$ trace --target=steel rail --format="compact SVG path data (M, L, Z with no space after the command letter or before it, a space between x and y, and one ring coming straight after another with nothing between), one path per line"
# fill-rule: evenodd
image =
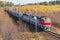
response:
M43 31L45 32L59 39L60 39L60 35L56 33L49 31Z

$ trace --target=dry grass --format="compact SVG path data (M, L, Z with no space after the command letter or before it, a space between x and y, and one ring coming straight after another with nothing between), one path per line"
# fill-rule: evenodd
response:
M50 6L46 6L36 5L32 5L28 6L29 5L25 6L20 6L20 9L18 6L17 9L18 11L18 7L20 10L21 11L27 11L28 9L28 12L34 11L37 12L46 12L46 11L50 12L55 11L59 11L60 9L60 5Z
M0 31L4 40L18 40L16 39L17 37L18 32L16 24L13 22L12 18L10 18L8 14L6 12L5 13L3 8L2 8L0 8Z
M52 26L51 29L51 31L60 35L60 28L58 28L54 26Z
M20 36L19 39L22 40L59 40L55 38L48 34L43 32L37 33L25 32L20 32L19 35Z

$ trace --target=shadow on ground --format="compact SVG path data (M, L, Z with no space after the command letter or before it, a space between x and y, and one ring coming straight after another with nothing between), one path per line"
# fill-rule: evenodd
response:
M29 28L31 32L36 32L36 30L35 25L28 24L30 25ZM37 27L37 32L43 32L43 30L41 28Z
M36 30L35 25L30 24L25 22L25 21L22 21L28 25L30 26L27 26L30 31L32 32L36 32ZM41 28L37 27L37 32L43 32L43 30Z

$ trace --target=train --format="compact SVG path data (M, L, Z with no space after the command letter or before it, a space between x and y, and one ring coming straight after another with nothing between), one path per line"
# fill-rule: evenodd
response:
M51 22L50 18L43 16L39 16L41 17L31 15L25 14L22 15L22 20L26 22L32 24L30 25L34 25L38 27L43 29L45 31L50 31L51 23Z
M51 25L51 19L45 16L39 16L41 17L33 15L25 13L24 15L23 13L21 17L21 14L13 10L9 9L7 10L6 10L9 14L19 19L19 17L24 21L27 23L32 24L30 25L34 25L38 27L43 29L45 31L50 31Z

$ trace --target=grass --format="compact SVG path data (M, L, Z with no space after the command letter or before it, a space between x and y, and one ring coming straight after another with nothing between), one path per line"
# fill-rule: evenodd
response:
M18 11L18 9L21 11L26 11L30 12L34 11L36 12L40 12L49 11L47 12L52 11L56 11L60 10L60 5L51 6L47 6L35 5L31 6L33 5L27 6L29 5L25 6L16 7Z

